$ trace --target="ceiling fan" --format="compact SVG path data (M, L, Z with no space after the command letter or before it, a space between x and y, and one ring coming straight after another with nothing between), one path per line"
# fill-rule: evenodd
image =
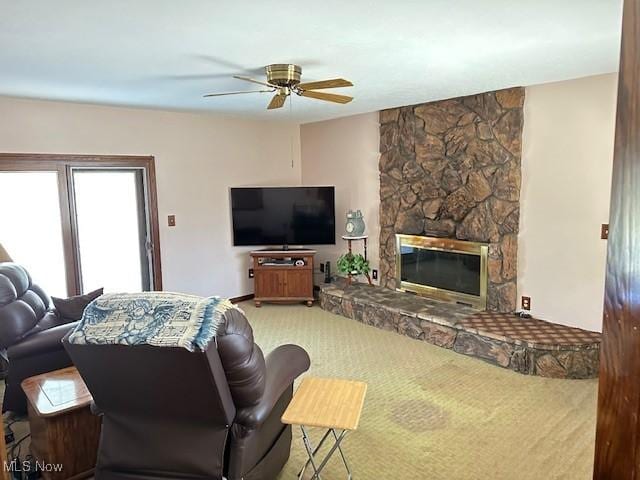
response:
M300 96L326 101L343 104L349 103L354 97L315 91L315 90L354 86L351 82L341 78L319 81L300 83L302 71L300 66L292 64L273 64L265 67L266 75L266 82L253 79L249 77L234 75L233 77L237 79L268 87L268 89L207 94L203 97L211 97L251 93L275 93L266 109L275 109L283 107L288 96L294 93Z

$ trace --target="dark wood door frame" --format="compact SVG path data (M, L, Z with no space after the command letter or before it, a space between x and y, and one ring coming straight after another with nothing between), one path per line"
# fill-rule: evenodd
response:
M78 251L74 241L76 228L75 219L72 213L72 204L73 200L72 189L71 169L75 167L136 168L143 168L146 173L146 201L149 212L153 284L155 290L162 290L162 275L157 200L157 192L154 156L94 155L84 155L9 153L0 153L0 171L57 171L62 219L62 226L63 242L68 290L71 295L80 293L79 273L75 266L79 264L77 256Z
M602 344L601 349L595 457L593 478L597 480L640 480L640 47L640 0L624 0L622 42L618 90L617 112L610 212Z

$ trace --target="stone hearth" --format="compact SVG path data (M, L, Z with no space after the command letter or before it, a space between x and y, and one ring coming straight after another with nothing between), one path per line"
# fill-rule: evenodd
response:
M514 312L516 305L517 245L521 175L521 143L523 116L524 88L515 88L506 90L380 111L380 263L381 285L395 289L395 234L399 233L447 237L489 243L487 310L501 312Z
M481 312L465 306L442 302L384 288L355 283L351 287L340 281L336 283L321 285L320 304L323 309L369 325L401 334L467 355L479 358L495 365L521 373L547 377L580 379L598 377L600 334L534 319L522 319L512 314Z

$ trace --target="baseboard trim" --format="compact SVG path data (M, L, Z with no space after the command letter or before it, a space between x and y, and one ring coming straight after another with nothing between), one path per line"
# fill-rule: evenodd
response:
M245 301L250 300L254 298L254 294L249 294L245 295L236 297L230 298L231 303L236 304Z

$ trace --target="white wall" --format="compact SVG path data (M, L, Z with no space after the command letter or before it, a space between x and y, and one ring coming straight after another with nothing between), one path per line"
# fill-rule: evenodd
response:
M300 179L299 126L282 123L245 120L227 117L6 98L0 98L0 152L61 153L153 155L156 161L162 264L164 289L206 295L238 296L252 292L253 287L246 274L249 263L246 248L233 248L232 243L228 187L245 185L299 185ZM168 214L175 214L177 227L167 228ZM293 168L291 164L292 151L294 159Z
M535 316L555 322L593 330L601 330L606 242L600 239L600 225L608 222L608 216L614 133L617 76L610 74L526 88L522 172L523 176L518 264L518 303L522 294L532 297L532 312ZM378 114L373 113L304 125L301 128L302 178L305 183L335 184L337 188L337 208L338 234L343 232L341 214L350 207L364 209L371 246L370 258L375 269L378 264L378 216L379 204L378 147L379 141ZM319 260L335 260L347 247L339 243L336 247L320 249Z
M379 269L379 173L378 169L379 133L378 112L307 124L301 126L300 131L302 159L302 184L336 185L336 246L315 247L318 251L317 260L321 262L331 261L334 273L336 259L347 250L347 244L340 237L345 234L346 212L350 209L359 209L363 212L368 239L368 255L373 269ZM362 244L354 243L354 252L362 248Z
M597 331L601 331L606 255L606 241L600 239L601 224L608 222L615 122L617 75L611 74L549 84L527 87L524 114L521 205L518 265L518 298L523 295L532 297L532 313L540 318Z

